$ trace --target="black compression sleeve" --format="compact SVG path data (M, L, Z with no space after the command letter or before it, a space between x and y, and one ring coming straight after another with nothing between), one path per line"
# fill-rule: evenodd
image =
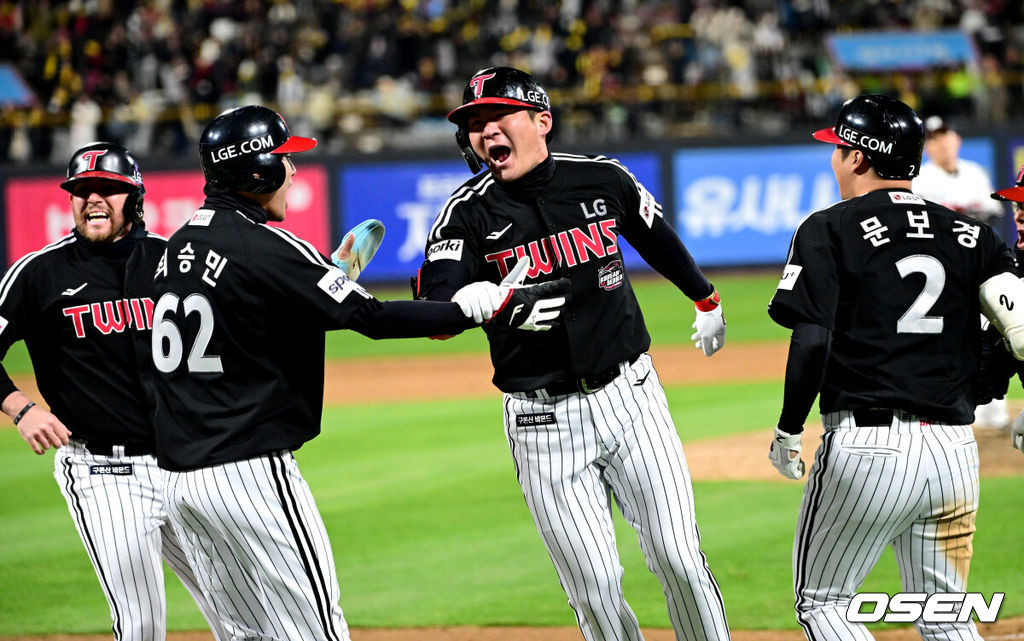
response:
M421 337L457 334L476 325L471 318L467 318L456 303L413 300L415 301L381 301L379 305L365 305L352 315L345 326L373 339Z
M812 323L800 323L794 328L791 339L786 370L783 407L778 425L780 429L792 435L803 432L803 425L811 409L822 384L831 348L832 334L828 328Z
M16 391L18 391L17 388L11 379L1 362L0 365L0 402L2 402L7 396Z
M637 230L632 230L627 235L627 239L647 263L680 289L686 296L695 301L707 298L714 292L714 288L703 274L678 236L661 217L656 217L653 225L649 228L642 226Z

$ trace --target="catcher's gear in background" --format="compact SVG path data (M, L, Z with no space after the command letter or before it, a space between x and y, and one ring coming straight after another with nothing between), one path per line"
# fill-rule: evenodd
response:
M817 140L860 150L867 156L876 172L881 178L892 180L909 180L919 174L924 143L924 130L922 121L912 109L900 101L881 95L868 94L853 98L844 103L834 127L822 129L812 135Z
M690 337L698 349L703 349L705 356L709 357L723 347L725 341L726 323L723 313L719 294L716 290L712 295L706 299L695 302L696 312L696 318L692 326L697 331Z
M283 185L286 174L281 155L307 151L316 147L316 140L292 135L282 117L270 109L256 104L225 111L212 120L203 131L200 141L200 160L209 193L209 187L260 194L273 192Z
M801 457L801 434L791 435L776 427L775 435L770 447L769 458L771 462L784 477L792 479L801 479L804 473L805 465Z
M142 222L145 189L141 172L133 155L125 148L117 144L106 142L95 142L78 149L70 158L65 181L59 186L72 194L76 183L88 179L105 179L127 184L130 188L130 195L123 207L124 216L133 222Z
M331 254L331 260L336 266L344 271L351 280L356 280L372 259L382 242L385 231L384 223L375 219L369 219L360 223L342 237L342 245L349 235L353 236L353 244L348 259L340 259L337 250Z
M537 111L550 111L550 100L547 93L531 75L512 67L492 67L478 71L469 81L464 89L462 105L452 110L447 117L449 121L457 125L456 142L471 171L475 174L482 170L482 161L473 150L469 141L467 124L469 108L482 105L504 105L527 108ZM551 142L552 135L549 131L546 141Z

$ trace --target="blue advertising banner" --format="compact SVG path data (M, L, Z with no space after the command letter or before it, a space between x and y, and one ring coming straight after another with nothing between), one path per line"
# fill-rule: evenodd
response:
M450 195L471 176L463 161L454 160L410 163L384 163L343 167L339 172L340 198L340 229L347 230L364 219L375 218L383 222L386 230L384 240L369 269L360 276L361 281L400 281L415 275L421 264L427 235L437 214ZM658 158L655 153L625 154L618 157L659 201L663 196ZM626 263L631 269L648 267L625 241L619 243Z
M718 266L784 264L790 240L799 222L807 215L837 202L840 198L830 163L833 145L812 144L803 146L680 150L673 155L673 177L677 204L676 229L700 266ZM963 140L960 156L980 163L992 175L994 151L991 141L980 137Z
M960 66L976 59L976 52L968 34L959 30L942 30L926 32L900 31L870 32L830 35L826 41L836 61L845 68L856 70L901 70L922 69L935 66Z
M808 214L838 201L839 195L830 164L831 145L814 144L805 146L682 150L674 154L672 171L677 204L676 229L700 266L784 264L790 239L798 223Z

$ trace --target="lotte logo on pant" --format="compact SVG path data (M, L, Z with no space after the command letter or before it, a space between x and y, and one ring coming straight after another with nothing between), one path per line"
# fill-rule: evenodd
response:
M855 595L851 601L846 614L847 621L854 623L871 623L881 621L892 623L909 622L938 623L967 622L975 612L979 621L985 623L995 622L1006 593L993 593L991 603L986 603L984 596L979 593L897 593L890 598L888 594L868 592Z

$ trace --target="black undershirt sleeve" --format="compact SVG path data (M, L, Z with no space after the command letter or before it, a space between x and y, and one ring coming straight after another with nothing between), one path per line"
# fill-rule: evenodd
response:
M824 326L805 322L796 325L792 333L786 369L783 407L778 424L779 429L789 434L794 435L802 432L805 421L821 388L831 348L832 332Z
M651 228L641 225L639 229L632 229L626 235L628 241L648 264L679 288L689 299L696 301L705 299L713 294L714 288L701 271L679 237L661 217L657 217Z
M456 303L413 300L415 301L381 301L377 304L363 306L348 319L346 327L373 339L423 337L457 334L476 325L472 319L466 317Z

